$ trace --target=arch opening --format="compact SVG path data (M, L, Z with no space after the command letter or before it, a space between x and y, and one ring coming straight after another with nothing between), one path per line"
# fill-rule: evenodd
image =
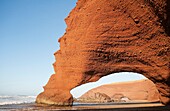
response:
M74 102L96 103L118 102L159 102L159 93L154 83L150 80L141 74L132 72L118 72L120 73L115 73L107 75L108 76L101 77L98 81L94 82L90 82L85 84L79 85L81 86L76 87L70 91L74 99Z

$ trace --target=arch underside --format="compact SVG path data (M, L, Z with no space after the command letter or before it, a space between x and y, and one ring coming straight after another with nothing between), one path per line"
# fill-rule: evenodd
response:
M160 0L155 2L150 0L109 0L111 1L105 0L78 0L76 7L72 10L70 14L66 19L67 26L66 33L59 39L60 45L60 50L55 53L56 62L52 65L54 65L55 74L53 74L47 84L44 88L44 92L38 95L36 102L41 103L61 105L72 105L73 99L70 90L82 84L87 83L92 81L96 81L100 78L107 75L118 72L136 72L142 74L149 79L153 81L157 88L160 94L160 100L165 104L170 104L170 39L168 31L164 25L161 21L161 17L165 15L169 16L166 11L167 4L167 0ZM169 23L169 18L164 17L162 20ZM161 10L156 10L159 14L158 16L155 12L156 7ZM154 3L154 6L150 5Z

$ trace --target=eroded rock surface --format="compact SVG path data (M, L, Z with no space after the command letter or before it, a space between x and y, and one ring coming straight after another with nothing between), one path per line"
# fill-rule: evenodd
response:
M82 96L76 100L76 102L91 103L105 103L114 102L110 99L112 98L110 97L106 94L101 92L91 91L93 90L90 91L86 93Z
M78 0L76 7L72 10L68 17L65 19L67 26L66 33L59 39L60 45L60 50L55 53L56 61L54 64L55 74L52 75L47 84L44 88L44 92L38 95L36 102L39 103L51 104L60 105L72 105L73 99L72 95L70 94L70 90L82 84L97 80L102 77L116 72L136 72L142 74L146 77L154 82L159 92L159 96L161 101L165 104L170 104L170 38L169 34L170 20L169 11L170 13L169 5L169 0Z
M142 101L149 102L155 102L160 101L159 98L159 93L155 86L153 82L147 79L143 79L145 80L140 80L127 82L123 82L110 84L103 85L96 88L94 88L90 90L81 96L78 100L81 102L121 102L125 101L126 102L123 98L128 98L127 102L134 101L138 101L138 102ZM108 96L103 96L103 98L102 99L98 99L101 98L95 95L99 93ZM108 101L105 101L106 100Z

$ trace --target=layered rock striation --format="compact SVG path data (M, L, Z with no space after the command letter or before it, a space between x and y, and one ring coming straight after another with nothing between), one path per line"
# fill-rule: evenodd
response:
M128 82L124 82L108 84L97 87L92 89L88 91L79 98L78 97L79 102L95 102L99 103L104 102L132 102L136 101L141 102L141 101L148 102L155 102L160 101L159 98L159 93L155 86L153 82L147 79L143 79L143 80L132 81ZM108 95L106 96L101 96L103 95ZM99 98L99 94L101 95ZM127 98L126 100L124 99Z
M159 92L159 97L162 103L166 104L170 104L170 42L169 29L170 25L169 6L170 8L169 0L78 0L76 7L72 10L68 17L65 19L67 26L66 33L59 39L60 45L60 49L54 54L57 61L53 64L54 66L55 74L52 75L47 84L44 88L44 92L38 95L36 102L39 103L51 104L60 105L72 105L73 99L72 95L70 94L70 90L78 86L92 81L96 81L102 77L108 75L112 73L121 72L136 72L142 74L149 79L153 81L157 88Z

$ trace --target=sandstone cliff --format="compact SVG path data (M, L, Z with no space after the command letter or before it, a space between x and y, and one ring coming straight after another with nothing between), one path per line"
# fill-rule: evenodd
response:
M114 102L129 101L127 102L134 101L143 101L154 102L159 101L159 93L157 89L153 82L147 79L143 79L145 80L140 80L127 82L123 82L110 84L103 85L96 88L90 90L81 96L78 100L82 102ZM127 98L127 100L123 100L126 98ZM104 95L106 96L101 96Z
M71 12L65 20L67 25L66 33L59 39L60 45L60 49L54 54L57 61L53 64L54 66L55 74L53 74L44 88L44 92L38 95L36 102L39 103L62 105L72 105L73 99L72 95L70 94L70 90L78 86L92 81L96 81L102 77L117 72L136 72L142 74L154 82L159 92L159 96L162 103L166 104L170 104L170 35L169 31L170 23L170 0L78 0L76 7Z

